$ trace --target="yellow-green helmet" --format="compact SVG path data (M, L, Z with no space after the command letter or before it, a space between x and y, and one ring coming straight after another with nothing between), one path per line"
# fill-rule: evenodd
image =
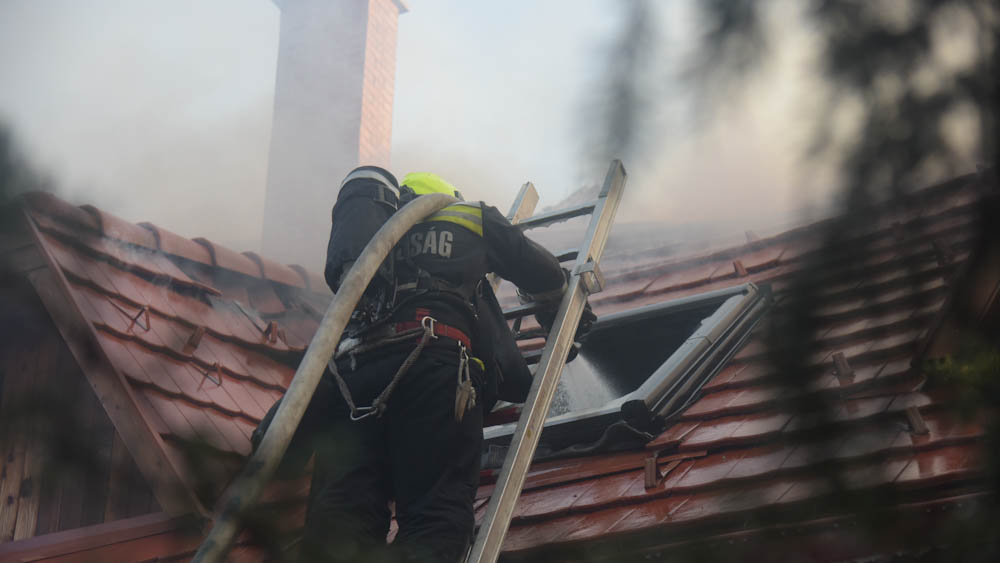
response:
M406 175L403 180L402 185L411 189L417 195L424 195L434 193L441 193L462 199L461 193L452 185L442 178L435 174L427 172L414 172Z

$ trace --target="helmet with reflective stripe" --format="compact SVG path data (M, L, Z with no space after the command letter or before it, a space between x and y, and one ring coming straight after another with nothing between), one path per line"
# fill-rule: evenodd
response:
M374 180L382 184L389 189L398 197L399 187L398 183L394 175L386 169L376 166L367 165L357 167L350 172L344 179L341 184L341 188L353 180L366 179Z
M402 183L404 187L408 187L417 195L424 195L434 193L440 193L453 196L459 199L463 199L460 192L452 185L441 177L435 174L427 172L415 172L407 174L404 178Z

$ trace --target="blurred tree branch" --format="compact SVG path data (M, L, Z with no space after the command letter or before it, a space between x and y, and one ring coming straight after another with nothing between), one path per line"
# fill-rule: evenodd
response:
M813 31L819 50L816 62L822 102L814 120L812 142L801 154L812 164L831 163L839 173L840 207L821 233L820 251L809 257L786 291L788 297L769 316L766 333L769 363L789 398L785 408L807 422L808 430L792 440L811 451L833 493L820 509L856 515L875 544L888 523L879 521L878 507L897 503L899 491L886 487L877 498L846 488L840 466L823 460L822 448L843 436L843 425L835 422L839 399L823 399L807 387L816 375L811 361L821 349L823 325L818 313L824 302L824 290L832 283L863 287L871 275L857 257L856 236L880 218L876 203L953 176L974 166L997 166L997 47L1000 43L1000 17L996 3L984 0L922 0L876 1L814 0L800 3L714 0L695 3L705 24L689 80L694 99L703 101L708 112L742 88L747 78L762 70L779 38L772 35L784 25L802 26ZM979 345L971 356L968 351L931 369L931 382L961 388L962 409L997 411L997 341L971 337ZM959 560L988 560L995 551L1000 509L983 510L974 526L952 526L949 554ZM988 451L987 486L1000 482L1000 459ZM973 236L979 240L995 219L982 209ZM986 444L1000 443L1000 426L986 423ZM904 266L916 289L918 262L904 258ZM766 29L762 21L781 21L781 25ZM797 10L795 20L786 17Z
M804 156L829 159L839 164L844 188L844 205L849 208L870 203L873 198L918 187L955 175L966 159L988 164L995 161L997 128L995 106L997 76L995 54L1000 28L996 3L985 0L911 0L868 2L833 0L811 0L801 12L801 21L783 25L802 25L814 31L820 48L818 71L824 82L824 108L817 113L813 143ZM709 105L720 103L719 92L733 93L766 59L772 43L762 22L776 11L787 17L795 3L714 0L695 3L705 24L689 80L697 99L709 100ZM854 121L853 134L839 139L845 120ZM971 154L963 154L963 147L972 144Z

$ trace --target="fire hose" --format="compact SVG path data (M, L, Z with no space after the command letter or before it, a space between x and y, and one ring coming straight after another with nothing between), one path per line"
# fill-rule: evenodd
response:
M223 561L240 530L243 517L255 503L278 466L323 374L328 361L332 356L349 319L367 286L384 260L407 231L414 225L458 200L446 194L428 194L416 198L392 215L369 242L344 278L340 287L330 304L283 398L282 402L256 451L220 501L221 512L215 520L212 529L200 546L192 561L196 563L215 563Z

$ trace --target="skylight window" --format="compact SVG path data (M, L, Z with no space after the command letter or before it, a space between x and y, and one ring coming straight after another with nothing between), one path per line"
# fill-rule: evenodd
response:
M578 358L566 365L541 438L539 453L556 452L568 448L607 441L606 431L614 425L638 434L655 431L658 422L682 408L734 353L765 309L767 292L748 282L743 285L607 315L600 318L583 340ZM487 445L503 445L509 442L515 423L486 427L484 434Z

